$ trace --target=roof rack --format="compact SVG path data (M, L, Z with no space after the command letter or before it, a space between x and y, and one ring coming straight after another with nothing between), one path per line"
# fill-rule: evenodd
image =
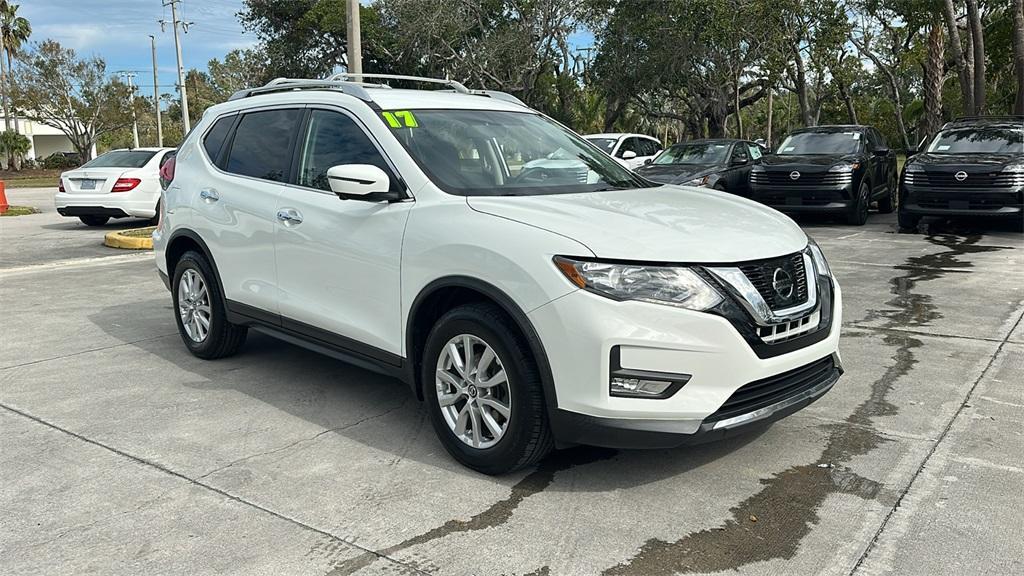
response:
M1024 115L971 115L958 117L954 120L946 123L947 125L961 122L980 121L1011 122L1016 121L1024 123Z
M240 90L234 93L228 100L232 101L260 94L303 89L334 89L350 95L368 103L373 103L372 97L360 83L342 81L331 79L325 80L282 78L273 79L265 85L260 87Z
M464 94L469 94L472 92L462 84L453 80L404 75L361 73L354 73L342 72L330 76L329 80L336 81L340 81L347 78L370 79L399 80L414 81L446 85L458 92Z

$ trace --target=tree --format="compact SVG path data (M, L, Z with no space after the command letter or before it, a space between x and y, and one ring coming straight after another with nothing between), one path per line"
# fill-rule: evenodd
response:
M986 57L984 45L984 29L977 0L966 0L972 50L974 55L973 82L973 102L976 114L984 114L986 106Z
M17 15L19 5L11 4L6 0L0 0L0 95L7 130L11 129L12 124L9 104L8 100L14 87L8 84L9 80L14 81L9 77L12 67L13 55L17 54L23 44L31 34L31 26L28 20ZM17 122L15 118L14 127L17 130Z
M969 67L963 49L957 23L957 18L953 0L943 0L943 17L954 62L957 72L962 94L964 111L968 115L975 114L973 86L973 72Z
M0 155L5 156L7 167L12 170L20 170L21 164L21 160L31 147L31 141L25 136L13 130L8 130L0 133Z
M1010 5L1013 23L1012 32L1013 56L1016 82L1017 86L1014 108L1014 114L1024 115L1024 0L1013 0Z
M56 41L48 40L35 45L33 52L18 55L18 66L14 72L16 83L15 101L28 118L60 130L65 133L83 160L91 158L92 149L99 136L131 124L131 115L129 107L130 91L126 85L107 76L105 62L99 58L79 59L74 50L64 48Z

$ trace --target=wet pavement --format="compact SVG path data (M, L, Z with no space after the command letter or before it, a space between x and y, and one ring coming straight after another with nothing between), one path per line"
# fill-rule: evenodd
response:
M452 461L437 441L420 405L403 384L256 334L236 358L206 363L187 354L174 327L170 301L148 258L98 246L104 232L55 215L51 213L0 220L0 552L3 573L194 574L572 574L653 575L687 573L796 574L1010 574L1024 572L1024 547L1017 528L1024 483L1024 237L1010 228L927 221L917 234L896 234L894 217L874 215L861 229L819 220L800 222L822 246L844 289L844 377L825 398L764 431L700 447L653 451L620 451L580 447L555 453L535 468L499 478L477 475ZM14 192L11 203L33 203L53 192ZM24 236L45 234L47 243L28 243Z

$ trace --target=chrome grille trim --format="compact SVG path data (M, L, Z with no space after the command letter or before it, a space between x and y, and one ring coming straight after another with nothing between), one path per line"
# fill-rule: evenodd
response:
M810 255L805 251L803 257L807 287L807 298L805 302L789 308L773 311L758 291L739 267L708 267L704 269L725 286L725 287L751 315L760 327L786 323L799 319L811 311L816 309L818 304L817 297L817 273Z

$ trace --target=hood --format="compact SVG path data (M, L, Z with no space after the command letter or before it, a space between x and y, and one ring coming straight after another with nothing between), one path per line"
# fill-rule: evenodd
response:
M956 171L962 168L967 168L971 167L997 171L1008 165L1024 163L1024 155L1000 154L943 154L921 153L911 157L907 163L924 167L929 171Z
M719 171L723 169L721 165L693 164L684 163L680 164L648 164L634 171L647 179L657 182L673 184L681 184Z
M805 233L788 217L763 205L729 194L701 188L670 186L654 188L575 194L505 197L472 196L467 199L468 204L475 210L551 231L578 241L586 246L599 258L645 261L707 263L728 263L783 256L803 249L807 242Z
M858 161L859 156L855 154L843 154L827 155L823 154L821 155L767 155L762 157L761 164L768 168L788 169L811 168L818 167L826 169L838 163Z

